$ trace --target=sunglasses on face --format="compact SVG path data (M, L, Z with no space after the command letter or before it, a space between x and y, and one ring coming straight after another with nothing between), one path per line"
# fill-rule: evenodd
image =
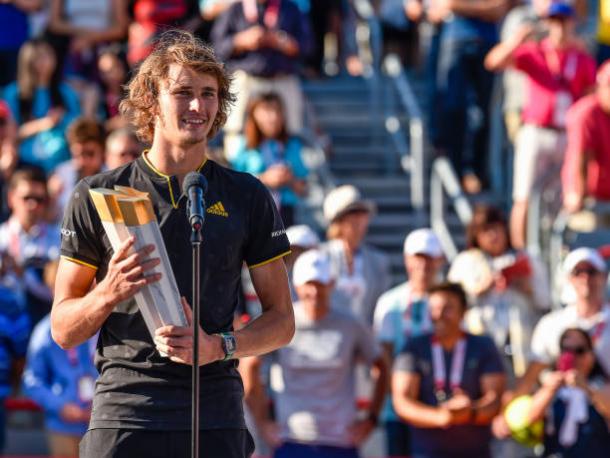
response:
M573 270L571 274L572 276L577 277L582 275L585 274L589 276L597 275L598 271L598 270L592 267L587 267L585 268L578 268Z
M564 346L560 349L562 353L569 353L573 354L577 356L580 356L590 351L588 347L584 346Z
M36 203L36 204L40 205L46 202L47 199L46 196L30 195L26 195L21 197L21 201L27 202L31 201Z
M73 154L74 159L79 158L91 159L96 157L97 155L97 151L91 150L83 150L78 154Z

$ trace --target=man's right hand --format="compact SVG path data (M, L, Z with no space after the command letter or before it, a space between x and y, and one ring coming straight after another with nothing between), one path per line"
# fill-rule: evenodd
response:
M110 260L107 273L105 277L99 284L97 288L99 292L103 295L107 303L113 306L123 301L132 297L143 287L149 284L159 281L161 277L161 273L155 272L149 275L145 275L161 263L159 258L149 258L149 256L155 249L155 245L147 245L141 249L130 254L135 242L135 237L133 236L125 240L114 254Z
M264 38L266 33L264 28L258 25L256 25L235 34L233 41L235 49L240 52L249 51L254 51L259 49L262 47Z
M90 418L90 409L81 408L78 404L72 403L66 403L62 408L60 412L60 416L65 422L71 423L88 422Z

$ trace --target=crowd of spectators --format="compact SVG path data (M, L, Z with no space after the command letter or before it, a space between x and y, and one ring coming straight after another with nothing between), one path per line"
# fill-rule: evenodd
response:
M96 374L91 355L96 339L66 352L51 340L49 318L64 208L80 179L128 163L146 152L146 143L126 122L119 107L130 72L151 52L156 36L171 28L181 28L208 40L233 73L238 98L215 144L214 160L257 176L270 190L282 216L293 251L286 260L295 307L296 333L291 344L268 357L243 359L241 366L247 410L259 451L279 457L353 457L377 425L383 428L387 457L527 456L526 446L543 445L544 455L602 457L610 445L610 306L606 300L607 264L595 247L574 249L566 258L560 272L548 272L539 257L525 250L528 198L547 172L561 169L561 200L566 211L582 215L590 201L610 201L610 61L610 2L573 0L379 0L376 4L385 38L385 51L397 51L408 65L417 65L420 27L427 23L431 34L424 56L428 113L427 133L435 152L449 157L467 193L476 194L490 187L489 160L490 105L495 71L503 71L504 119L509 141L514 145L513 202L509 218L492 205L476 207L467 234L467 247L449 264L434 231L422 227L404 236L405 282L392 286L389 257L365 241L376 206L349 183L330 191L323 203L326 239L299 221L297 209L307 190L309 172L303 160L304 97L300 79L320 77L334 68L325 57L324 34L333 33L341 53L335 67L356 76L363 68L356 51L354 7L349 0L104 0L11 0L0 2L0 454L6 415L2 402L10 395L28 396L44 411L51 455L76 456L78 440L87 427ZM242 283L245 315L257 316L257 296L245 268ZM583 32L590 7L596 7L597 32L591 42ZM562 307L552 311L551 284L564 284ZM594 213L592 227L608 224Z

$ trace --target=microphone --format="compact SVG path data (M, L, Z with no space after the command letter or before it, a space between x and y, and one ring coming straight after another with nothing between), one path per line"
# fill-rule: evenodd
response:
M186 176L183 183L183 193L188 196L187 213L189 223L194 231L200 231L205 219L205 203L204 196L207 191L208 183L205 177L201 173L195 172L189 172Z

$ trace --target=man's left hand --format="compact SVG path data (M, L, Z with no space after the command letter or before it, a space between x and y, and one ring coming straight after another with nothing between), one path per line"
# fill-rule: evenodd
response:
M157 350L169 356L170 360L182 364L193 365L193 340L192 319L192 311L190 306L183 297L182 304L189 326L185 327L170 325L158 328L155 333L155 343ZM212 336L205 333L199 325L199 365L201 366L222 359L224 355L220 336Z
M352 441L355 446L359 446L366 440L373 430L374 430L375 426L371 420L368 419L356 420L349 428L349 433L351 437Z

